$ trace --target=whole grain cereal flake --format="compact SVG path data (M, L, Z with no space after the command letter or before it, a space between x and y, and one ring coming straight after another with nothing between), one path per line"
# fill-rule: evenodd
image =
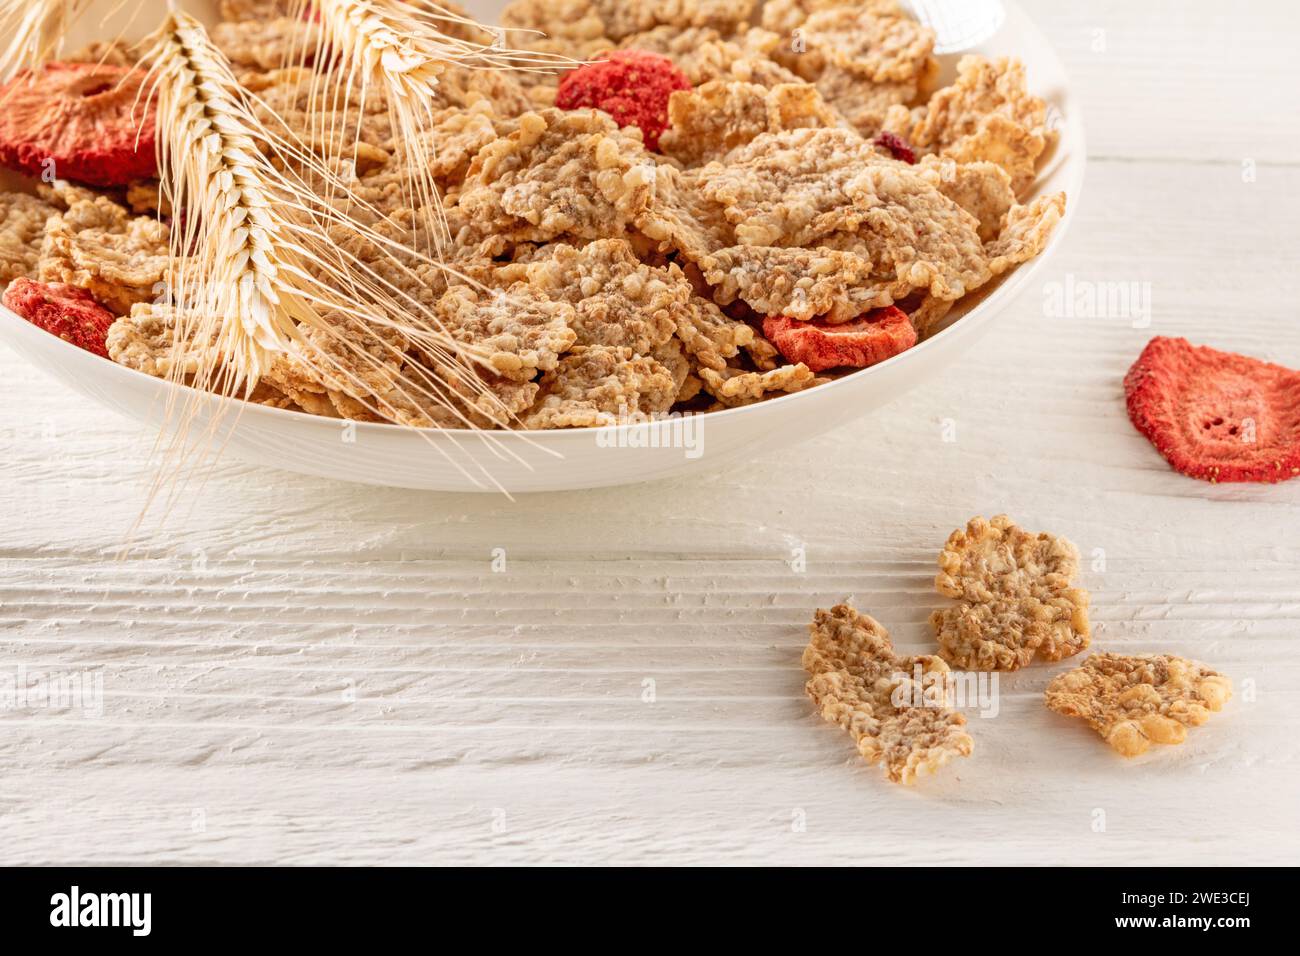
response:
M1128 656L1108 653L1091 655L1082 665L1054 678L1047 687L1045 698L1047 707L1066 716L1083 718L1114 750L1129 758L1146 752L1152 744L1179 744L1186 740L1187 728L1205 724L1211 713L1220 711L1232 694L1231 680L1200 663L1171 655L1146 655Z
M818 609L810 626L810 642L803 654L803 666L810 676L805 688L824 719L845 729L855 739L860 754L871 763L882 763L890 781L909 785L958 757L970 756L974 742L965 729L966 717L948 706L947 663L935 656L899 656L894 650L887 631L874 619L843 603L829 610Z
M957 600L955 605L935 611L930 617L944 658L955 666L975 670L1016 670L1036 659L1058 661L1084 650L1090 643L1089 592L1070 585L1078 570L1078 551L1070 541L1045 533L1033 534L1023 530L1004 514L989 520L977 516L965 528L953 532L939 557L940 572L935 582L938 593Z

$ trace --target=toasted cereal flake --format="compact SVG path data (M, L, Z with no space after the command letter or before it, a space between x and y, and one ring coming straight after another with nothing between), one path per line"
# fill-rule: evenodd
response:
M804 63L818 59L873 84L915 84L927 70L934 46L934 32L912 19L904 16L882 15L869 9L841 6L812 14L802 25L801 32L808 49Z
M527 265L525 273L532 288L553 299L570 303L575 311L569 322L579 345L626 346L639 355L647 355L671 339L676 327L676 316L687 313L694 290L676 265L664 269L643 265L625 239L611 239L592 242L579 249L560 244Z
M211 367L211 358L203 354L203 345L191 340L183 340L178 336L176 311L171 307L142 303L134 306L129 315L117 319L107 333L106 348L110 358L121 365L159 378L192 375L201 367Z
M982 242L989 243L1000 234L1006 214L1016 203L1016 197L1011 185L1011 178L1002 166L989 162L960 163L930 155L920 163L920 175L943 194L955 202L979 221L979 236Z
M505 290L482 291L466 286L453 286L437 303L436 314L451 336L467 346L466 356L505 379L520 382L531 381L538 372L556 369L560 356L575 343L577 336L571 325L575 318L573 305L552 301L526 284L518 283Z
M36 276L46 223L57 211L53 206L34 196L20 193L0 193L0 289L14 279L21 277L32 278Z
M85 288L97 301L119 316L129 313L133 305L157 299L160 284L167 279L169 262L169 228L153 217L131 217L128 211L104 196L90 200L78 200L65 212L47 220L38 269L41 281L65 283Z
M669 128L660 140L661 152L689 167L720 159L737 147L747 144L763 133L803 128L836 126L837 116L811 85L801 83L781 84L770 88L755 84L730 81L713 81L693 91L674 93L669 103Z
M847 192L849 185L872 165L882 162L872 146L852 131L840 129L798 129L762 135L731 153L724 162L702 170L698 176L701 195L721 208L740 244L756 246L804 246L830 233L853 229L863 218Z
M726 307L740 299L762 315L780 314L805 320L824 315L831 321L846 321L872 309L889 305L906 294L907 288L896 283L882 283L874 280L871 260L855 252L825 249L779 248L760 248L740 246L717 251L704 260L705 275L714 286L716 300Z
M1056 135L1047 126L1047 103L1028 92L1024 65L1010 58L990 59L968 55L959 61L957 82L933 94L907 137L918 149L939 153L963 163L985 160L1001 164L1012 177L1018 196L1032 183L1035 163Z
M676 399L678 384L672 372L653 358L637 356L628 348L605 346L579 346L563 356L555 369L542 377L539 402L521 420L530 429L607 426L668 411Z
M883 15L901 16L903 12L896 0L767 0L762 9L762 24L766 29L788 36L814 13L845 7L851 7Z
M557 38L588 37L599 31L615 41L662 26L679 28L708 27L730 32L749 22L757 0L657 0L653 3L631 3L626 0L514 0L502 13L501 23L509 27L533 29Z
M823 718L847 731L856 741L859 753L871 763L882 763L889 780L908 785L959 757L970 756L974 742L965 729L966 718L949 706L948 665L936 656L900 656L894 650L887 631L876 621L845 604L828 610L818 609L810 626L810 642L801 659L810 677L805 688Z
M1078 667L1055 677L1046 688L1045 701L1049 708L1066 716L1083 718L1114 749L1127 758L1142 754L1153 744L1178 744L1185 741L1188 728L1206 723L1211 713L1220 711L1232 693L1232 680L1195 661L1169 655L1145 655L1129 656L1108 653L1091 655Z
M486 146L475 156L457 205L473 228L485 235L495 233L515 241L545 242L558 237L600 238L618 234L649 206L655 187L655 163L645 151L636 130L620 130L609 118L594 110L563 111L552 109L522 116L519 130Z
M224 22L215 26L211 32L212 41L226 56L234 67L252 68L263 71L280 69L290 62L299 59L304 51L311 53L319 48L319 28L314 22L283 17L270 19Z
M1014 206L1007 214L998 238L988 245L989 267L993 275L1000 275L1015 266L1039 255L1046 246L1064 213L1066 205L1065 192L1037 197L1030 204Z
M727 370L727 360L738 356L741 350L752 346L757 335L750 326L726 315L712 302L697 296L692 296L688 308L678 315L676 333L686 352L698 365L720 372Z
M953 531L939 557L940 572L935 581L937 592L960 602L930 615L944 658L956 666L976 670L1017 670L1035 659L1058 661L1084 650L1089 645L1088 592L1070 585L1078 570L1078 552L1071 542L1046 533L1032 534L1021 529L1005 514L987 521L981 517L973 518L964 530Z
M738 407L755 403L773 394L798 392L821 382L805 364L782 366L770 371L755 372L729 366L721 371L706 367L699 368L698 375L706 391L725 407Z
M732 80L770 86L801 81L798 76L769 57L782 41L777 34L756 28L725 40L718 31L710 28L690 28L682 30L669 26L661 26L649 31L632 35L621 42L619 47L647 50L668 56L696 87L715 80Z

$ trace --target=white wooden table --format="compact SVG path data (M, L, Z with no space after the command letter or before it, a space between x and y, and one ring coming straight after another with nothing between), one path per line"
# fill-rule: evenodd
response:
M62 390L0 348L0 674L83 673L103 680L103 716L53 706L0 710L0 863L1207 863L1295 861L1300 774L1296 687L1300 680L1300 485L1215 487L1175 476L1125 419L1120 377L1151 334L1175 334L1300 366L1295 250L1300 244L1300 72L1293 53L1300 17L1294 4L1107 0L1075 5L1036 0L1029 6L1067 59L1088 112L1092 167L1078 222L1046 281L1130 283L1150 292L1151 316L1048 317L1048 288L1030 290L993 333L941 381L832 436L702 477L634 488L505 500L365 489L219 463L195 500L116 561L151 477L150 436ZM927 647L934 555L947 533L973 514L1003 512L1073 538L1085 556L1099 649L1172 652L1203 658L1238 681L1235 700L1185 744L1124 763L1082 726L1046 711L1040 693L1056 667L1034 667L1003 680L999 717L971 720L977 754L915 789L896 788L855 756L848 737L813 715L798 662L812 610L849 597L881 619L908 651ZM806 548L807 570L791 570L793 549ZM490 569L496 548L507 555L503 574Z

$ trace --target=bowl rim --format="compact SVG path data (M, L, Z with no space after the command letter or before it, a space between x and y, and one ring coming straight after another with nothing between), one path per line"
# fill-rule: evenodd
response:
M1068 132L1070 153L1077 156L1076 172L1062 187L1067 193L1066 209L1044 249L1031 262L1023 263L999 281L992 293L951 324L911 348L872 366L850 372L823 384L736 407L689 414L704 423L756 413L780 403L786 406L815 392L826 396L832 389L846 390L850 384L914 358L944 339L960 335L992 320L1048 262L1063 240L1078 210L1088 163L1085 126L1079 105L1072 100L1062 129ZM550 430L410 427L394 423L350 421L363 434L412 434L425 441L442 436L454 440L487 434L500 441L522 440L535 444L568 436L659 427L686 416L671 412L643 421ZM216 413L266 417L269 424L277 421L336 425L340 420L301 411L251 403L154 376L89 353L60 338L61 345L109 364L122 379L152 386L161 393L180 392L201 403L218 406ZM1055 61L1064 90L1074 90L1068 73L1055 48L1015 0L1004 0L1008 9L1007 23L1016 20L1022 30L1033 32L1040 47ZM35 333L57 338L34 326L0 303L0 314L6 323L16 323Z

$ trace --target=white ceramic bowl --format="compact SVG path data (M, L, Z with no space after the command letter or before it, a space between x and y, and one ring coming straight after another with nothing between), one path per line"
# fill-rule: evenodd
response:
M215 422L226 452L260 465L353 482L442 491L552 491L627 484L666 477L807 439L869 412L935 376L957 359L1035 277L1061 240L1078 205L1086 162L1083 123L1061 62L1043 36L1016 5L1009 4L1008 18L999 33L972 51L988 55L1015 55L1026 63L1032 89L1054 105L1062 137L1040 176L1040 190L1068 192L1067 213L1045 254L1009 274L963 312L955 311L945 329L906 353L826 385L743 408L696 416L694 420L551 432L419 432L386 425L350 423L199 395L198 422ZM86 396L154 427L167 427L169 400L177 401L177 387L86 353L0 308L0 336L26 359ZM488 23L502 4L490 1L467 5ZM198 13L210 4L185 4ZM949 74L957 57L944 57Z

